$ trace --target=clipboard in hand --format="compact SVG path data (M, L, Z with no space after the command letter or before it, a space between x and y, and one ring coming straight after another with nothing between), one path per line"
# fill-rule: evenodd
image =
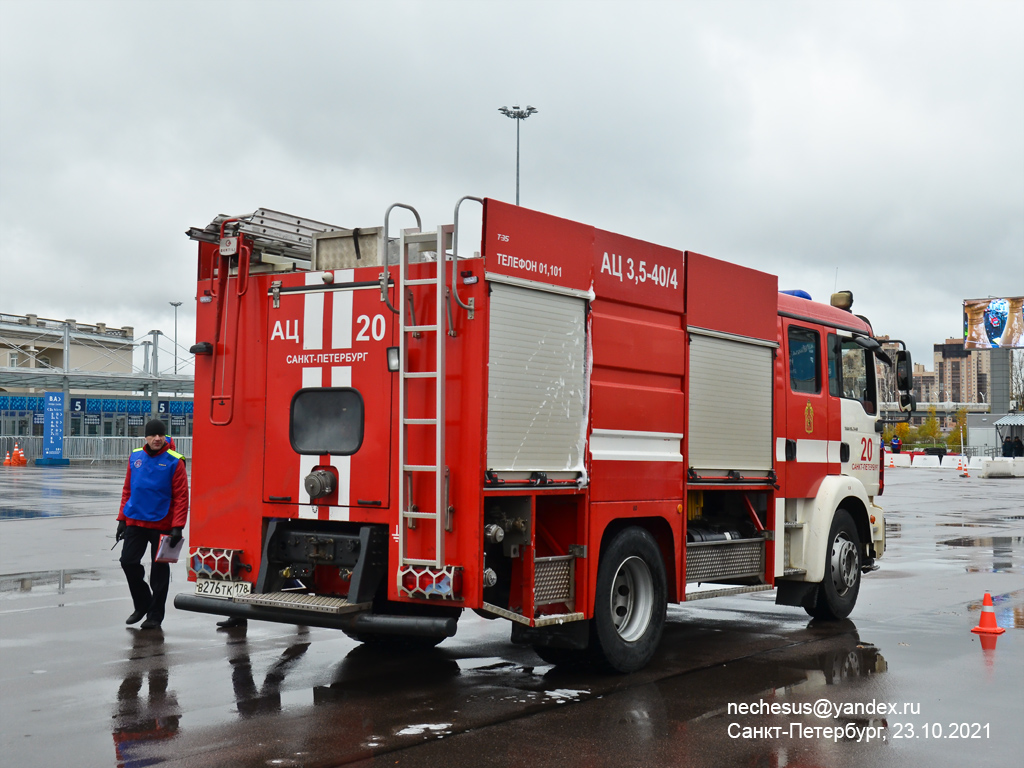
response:
M177 545L172 547L169 542L171 536L164 534L160 536L157 552L154 558L155 562L172 563L177 563L184 543L184 537L179 541Z

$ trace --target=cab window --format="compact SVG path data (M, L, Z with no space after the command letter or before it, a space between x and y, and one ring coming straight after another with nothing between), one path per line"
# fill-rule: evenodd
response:
M829 358L829 386L830 394L860 402L868 414L876 413L875 373L873 356L869 351L858 345L851 338L841 338L834 334L828 335Z
M791 325L788 331L789 363L791 388L794 392L817 393L821 391L821 377L819 359L819 334L815 331L805 328Z

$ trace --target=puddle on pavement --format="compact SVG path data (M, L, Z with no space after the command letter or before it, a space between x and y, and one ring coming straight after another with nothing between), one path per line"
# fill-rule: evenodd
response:
M967 566L967 571L973 573L995 573L1014 572L1016 564L1015 560L1019 561L1022 557L1019 553L1024 542L1024 537L993 536L991 537L960 537L938 542L938 546L986 550L991 550L992 556L992 562L991 567L984 567L974 564Z
M60 514L48 511L25 509L5 508L0 510L0 520L5 519L22 519L59 516Z
M0 593L22 593L29 592L36 588L56 586L58 594L63 594L68 584L72 582L85 580L94 581L100 580L99 572L95 570L81 569L45 571L4 575L0 576Z

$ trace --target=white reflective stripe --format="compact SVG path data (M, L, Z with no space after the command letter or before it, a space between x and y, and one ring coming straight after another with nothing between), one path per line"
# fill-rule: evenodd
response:
M303 350L319 350L323 348L324 298L323 293L304 293L304 314L302 334ZM305 285L322 285L322 273L314 272L305 273Z
M797 439L797 463L827 463L828 459L828 441L820 440Z
M318 515L317 508L308 503L308 495L304 486L304 480L319 462L319 457L314 455L299 455L298 488L296 498L298 502L298 517L306 519L316 519ZM302 388L319 387L323 386L323 370L318 367L302 368Z
M349 520L349 511L348 507L351 503L351 456L331 456L330 463L338 472L338 501L343 507L329 507L329 520L345 521ZM340 366L331 368L331 387L351 387L352 381L352 369L348 366ZM352 292L346 292L350 297ZM335 294L335 301L339 297Z
M796 463L840 463L842 441L833 441L797 439ZM775 457L777 462L786 462L786 438L777 437L775 447Z
M339 366L331 368L331 387L351 387L352 383L352 370L351 366Z
M841 463L841 442L837 441L828 441L827 449L828 463Z
M332 341L331 345L333 349L349 349L352 345L353 300L354 296L353 291L339 291L333 293L332 318ZM352 282L354 278L354 270L353 269L334 271L335 284Z
M774 575L777 577L783 576L785 568L785 498L776 498L775 503L775 519L776 523L774 543Z
M682 462L681 447L682 434L618 430L594 429L591 434L590 445L591 457L596 461L631 461Z

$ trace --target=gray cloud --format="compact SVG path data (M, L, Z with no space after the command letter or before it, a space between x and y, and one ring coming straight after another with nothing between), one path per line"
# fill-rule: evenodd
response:
M190 300L194 293L194 248L181 233L221 212L241 213L263 205L348 226L376 225L391 201L416 204L429 225L450 221L452 205L463 193L514 199L514 124L496 111L502 104L532 103L542 111L521 125L523 204L625 234L753 266L780 275L780 287L803 287L822 300L837 286L855 290L858 310L872 317L877 331L907 339L919 360L931 360L931 344L959 332L961 298L1024 292L1024 7L1017 3L604 2L57 3L8 1L0 6L0 310L171 331L170 300L182 300L180 336L191 334Z

